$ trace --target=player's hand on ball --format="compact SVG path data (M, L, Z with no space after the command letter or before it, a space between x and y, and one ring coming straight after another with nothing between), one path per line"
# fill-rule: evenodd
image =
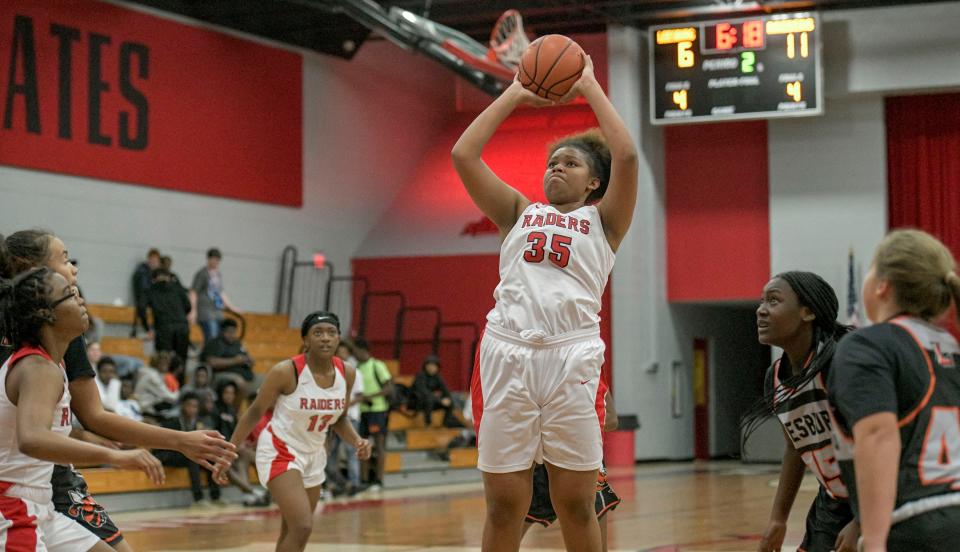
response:
M372 451L372 447L370 442L366 439L359 439L355 445L357 457L361 460L367 460L371 457Z
M515 76L513 83L508 88L505 92L515 95L519 103L529 105L536 107L545 107L555 105L555 102L539 96L526 88L520 83L518 76Z
M558 105L568 103L578 96L583 95L586 88L598 84L595 77L594 68L592 58L588 55L584 55L584 67L580 77L577 81L571 88L568 93L561 98L556 102Z

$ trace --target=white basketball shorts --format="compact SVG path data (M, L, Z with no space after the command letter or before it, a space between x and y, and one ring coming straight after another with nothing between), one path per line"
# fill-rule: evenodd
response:
M309 489L320 485L325 481L325 468L327 460L324 447L313 453L303 453L290 446L279 436L274 433L271 423L260 433L256 450L256 465L259 481L262 486L267 487L268 482L274 478L290 470L296 470L300 472L305 488Z
M561 468L576 471L599 470L602 461L601 412L603 401L596 400L605 347L597 329L580 330L557 336L543 336L540 332L528 331L518 334L498 326L488 325L482 339L471 383L475 428L477 432L479 455L478 468L484 472L505 473L529 469L534 462L547 462Z

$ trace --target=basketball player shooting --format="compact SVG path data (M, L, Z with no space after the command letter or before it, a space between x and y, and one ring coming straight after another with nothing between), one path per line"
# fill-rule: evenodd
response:
M636 202L638 162L636 148L627 129L595 78L590 57L582 55L582 74L567 94L554 100L540 97L516 80L469 125L452 150L453 164L473 202L498 226L501 238L500 283L494 293L496 305L490 312L471 386L479 452L478 466L483 473L487 510L482 542L483 552L518 551L525 515L531 502L533 464L545 463L549 474L550 495L558 516L567 550L600 552L600 531L594 510L595 488L602 457L601 424L595 406L605 345L598 334L601 296L614 262L615 253L629 227ZM562 104L577 96L583 96L596 115L601 130L567 137L550 146L543 182L548 204L534 203L502 180L481 160L483 148L503 121L522 103L538 107Z

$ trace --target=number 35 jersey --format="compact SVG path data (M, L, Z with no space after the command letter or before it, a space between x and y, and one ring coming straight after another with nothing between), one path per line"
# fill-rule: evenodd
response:
M590 204L565 214L550 205L532 202L522 213L502 243L499 264L500 282L494 292L496 304L487 317L488 323L519 333L532 331L551 336L596 327L600 320L601 298L616 257L605 237L597 207Z
M345 411L347 388L343 363L338 357L332 358L335 367L334 382L330 387L324 388L317 384L303 354L291 358L296 369L297 385L292 394L278 396L268 430L287 447L304 454L308 455L324 448L328 428L335 423Z

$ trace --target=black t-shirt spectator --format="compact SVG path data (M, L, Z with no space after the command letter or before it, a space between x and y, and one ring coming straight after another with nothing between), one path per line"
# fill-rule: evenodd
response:
M228 342L221 334L205 344L200 356L200 361L209 365L208 359L212 357L219 358L231 358L242 354L247 355L246 351L240 341ZM251 381L255 378L252 369L248 364L244 363L217 370L214 370L214 374L227 372L237 374L243 377L247 381Z
M420 404L428 404L431 398L435 399L450 398L450 393L445 383L439 373L435 375L430 375L425 371L421 371L416 377L414 383L414 391Z
M213 419L213 429L217 430L220 434L229 438L233 433L237 424L237 410L232 406L218 401L215 405Z
M147 293L147 304L153 312L155 326L174 326L187 325L187 316L191 308L189 299L186 290L177 282L172 280L163 282L159 281L153 283Z

